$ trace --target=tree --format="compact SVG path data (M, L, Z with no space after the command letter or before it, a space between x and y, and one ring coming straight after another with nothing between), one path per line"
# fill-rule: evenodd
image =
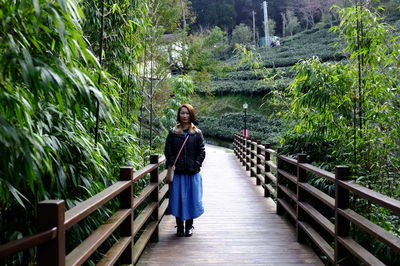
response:
M235 0L235 10L237 15L236 18L236 25L243 23L247 25L251 25L252 23L252 11L257 10L254 6L254 1L252 0Z
M358 5L347 8L338 8L337 11L340 16L340 24L334 27L345 46L345 53L349 55L348 59L337 63L322 63L316 58L300 62L295 66L296 76L288 91L290 108L286 114L292 126L283 138L284 147L292 153L305 152L314 160L331 170L337 165L344 164L351 166L353 181L395 199L400 199L400 161L399 156L400 144L399 139L400 125L399 112L400 100L398 89L400 47L396 30L385 22L378 12L369 10L365 4L358 1ZM355 208L360 215L368 214L373 222L391 231L396 235L400 234L399 219L393 219L393 214L382 210L374 204L354 201ZM382 255L382 262L388 265L399 265L398 256L380 242L367 239L356 230L353 234L367 245L366 248L375 254ZM315 184L320 185L327 180L316 179ZM330 185L323 185L326 189Z
M232 45L239 44L250 45L252 42L252 32L250 28L244 24L240 23L242 24L237 25L232 32L232 36L231 43Z
M210 31L206 39L205 44L206 46L210 47L223 44L227 41L226 33L223 31L217 26Z
M280 13L282 20L282 36L285 37L286 35L286 29L288 21L287 20L286 13Z
M275 20L271 19L268 19L268 26L269 32L269 36L274 36L275 34L276 24Z
M218 1L200 0L193 0L192 3L194 11L197 17L197 20L194 26L196 29L205 28L211 28L217 26L226 31L229 32L233 29L236 23L236 19L237 15L235 9L234 0L222 0Z
M364 6L357 6L337 10L340 15L341 23L333 29L340 32L340 37L346 45L345 52L349 54L349 59L344 62L334 63L322 63L317 59L304 60L296 65L296 77L290 87L291 109L287 114L291 121L296 121L294 128L287 136L288 144L298 138L296 142L301 143L301 137L311 146L318 143L319 157L325 154L336 155L326 161L335 160L334 164L345 163L352 166L355 175L361 176L357 181L374 189L395 197L400 197L399 191L400 182L392 183L398 176L400 168L400 161L398 157L400 124L398 117L399 97L397 91L399 71L397 66L400 48L394 29L382 20L378 13L370 11Z
M0 163L0 238L3 243L31 234L37 229L34 220L36 203L44 199L65 199L67 210L117 180L121 164L141 168L150 150L144 145L140 145L137 137L139 108L142 96L143 81L143 73L139 62L146 61L145 50L158 45L156 41L149 43L149 35L153 41L167 30L171 32L182 26L181 1L175 0L152 1L148 0L88 0L78 1L62 0L52 1L40 0L34 1L28 0L14 1L0 0L0 114L0 149L3 153ZM98 224L111 215L116 204L112 203L93 216L88 223L83 222L69 230L67 249L72 242L81 243L94 224ZM28 253L9 264L28 265L35 252L32 248ZM158 10L158 20L149 20ZM173 10L167 9L175 3L179 8ZM152 56L158 55L154 50Z
M291 36L295 33L300 29L300 24L293 10L287 10L286 13L282 14L281 14L283 22L284 22L283 27L283 31L285 37L287 33L290 33Z
M0 148L3 154L0 163L1 174L0 189L0 214L1 240L5 242L31 234L37 228L34 222L36 202L46 199L64 199L68 209L80 201L89 197L111 183L117 178L117 168L126 162L128 157L135 158L135 165L141 165L140 158L133 130L126 127L126 120L133 124L135 119L127 120L119 101L128 72L125 64L118 75L111 76L123 56L127 61L134 60L140 46L134 49L128 41L131 32L128 28L139 32L142 28L146 10L142 5L144 1L136 1L137 13L128 12L134 10L129 2L121 0L113 6L100 5L99 1L85 2L71 1L9 1L1 0L0 55ZM108 15L114 19L111 23L121 26L110 35L111 29L102 32L99 22L90 27L84 27L83 6L88 20L96 20L106 9ZM105 40L115 49L106 54L110 61L101 65L105 53L100 44ZM30 256L22 256L12 264L29 265ZM98 128L98 142L93 133L99 120L103 121ZM128 21L135 15L136 23L131 29ZM83 233L68 241L82 241ZM124 147L124 152L115 152L115 147ZM122 14L116 18L116 13L122 10ZM76 227L72 230L87 231ZM127 45L121 50L121 42ZM108 214L101 211L105 219ZM119 4L125 7L119 11Z

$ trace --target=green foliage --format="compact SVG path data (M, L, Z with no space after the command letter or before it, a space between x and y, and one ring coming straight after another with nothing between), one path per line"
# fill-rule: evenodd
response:
M226 43L226 37L224 32L217 27L216 27L210 32L188 36L186 41L187 47L181 51L185 54L183 57L183 69L182 73L189 73L193 78L194 83L207 89L209 86L212 74L218 74L221 70L221 64L218 59L225 51L228 47Z
M350 54L350 60L345 64L323 64L317 59L304 61L296 66L297 73L294 81L290 87L291 111L286 114L289 121L296 121L296 125L292 131L297 134L306 133L314 138L316 142L322 139L333 141L333 148L337 163L347 161L352 158L354 151L358 150L356 161L362 160L362 165L356 164L354 165L361 175L369 173L372 177L374 171L381 171L383 167L389 167L387 161L391 162L391 167L397 168L397 161L394 157L397 149L396 138L392 138L392 130L397 130L396 116L394 112L398 102L395 91L391 89L396 85L397 69L392 66L397 53L396 43L390 35L390 28L383 24L376 23L377 19L372 19L372 12L360 13L365 27L363 36L366 46L360 50L354 45L355 23L343 22L340 25L344 39L348 45L347 50ZM360 95L357 80L358 75L356 55L364 55L364 61L368 66L368 71L363 72L363 91ZM360 127L358 120L354 120L355 103L358 109L356 115L359 116L359 103L362 103L363 112L362 127ZM345 19L350 19L355 9L348 9L349 14L342 11L342 15L347 14ZM385 151L385 156L381 157Z
M289 104L286 114L288 129L281 140L286 153L307 153L311 160L331 171L335 165L346 164L351 166L355 182L392 197L398 199L400 185L399 181L399 121L398 109L399 105L398 84L399 71L397 66L399 55L399 44L394 29L383 21L378 14L367 9L363 6L338 9L341 21L333 30L340 32L340 37L346 45L345 50L350 58L342 63L323 63L317 58L302 61L295 65L296 76L287 93ZM355 208L359 213L367 215L375 223L398 235L399 217L370 204L360 203L355 199ZM382 255L386 264L393 264L395 256L385 247L355 230L355 237L366 244L372 253ZM318 184L323 187L323 182Z
M218 81L223 80L227 80L227 81L235 79L240 80L258 80L262 79L262 77L261 73L256 72L252 71L231 71L227 73L225 73L225 74L214 78L213 80Z
M244 112L240 113L226 113L218 117L199 117L198 122L205 136L208 136L220 139L233 140L234 135L243 130L244 126ZM281 128L281 123L279 119L275 118L267 118L261 115L251 113L246 115L247 125L249 132L249 137L262 140L268 143L275 144Z
M296 121L296 125L293 130L295 133L302 132L305 127L309 133L322 138L329 134L334 140L346 132L342 131L348 124L352 117L352 110L351 91L347 89L351 86L353 81L350 75L350 71L349 66L338 63L334 64L327 63L323 64L317 59L302 61L295 66L296 74L294 82L289 86L288 97L292 99L290 110L287 114L288 121Z
M216 96L231 95L242 95L263 96L269 93L273 90L278 89L283 89L287 87L290 83L290 79L280 79L266 83L261 80L229 80L213 81L211 88L197 88L198 93L203 94L211 92Z
M239 61L240 66L247 64L250 68L251 70L260 68L260 55L252 49L248 49L246 46L239 43L238 42L235 46L235 50L234 50L236 57L240 58L240 63Z
M313 28L290 37L282 38L281 41L282 45L274 48L259 48L256 50L247 49L247 61L240 63L243 59L242 55L246 55L246 54L242 47L236 49L236 56L232 57L226 61L227 64L235 66L240 70L248 70L260 68L291 67L301 60L302 60L314 57L318 57L323 61L340 61L345 59L345 54L340 50L343 48L341 43L338 42L338 34L327 30L326 28ZM255 66L251 58L258 61L258 67ZM251 53L254 55L251 57Z
M37 202L46 199L64 199L68 209L104 189L118 178L120 165L130 165L137 169L143 166L145 158L150 151L144 147L140 147L136 135L138 131L137 114L141 100L142 82L138 65L143 48L143 39L146 28L151 26L148 17L148 1L79 1L70 0L6 1L0 0L0 31L0 148L3 154L0 164L0 214L1 240L6 242L34 233L36 229L35 210ZM112 202L67 233L67 250L79 243L98 225L108 218L118 206L117 202ZM28 255L22 254L9 260L19 264L27 264L35 255L32 249ZM97 105L99 108L99 138L96 144L94 138ZM104 17L104 31L101 32L101 21ZM99 49L102 36L103 50Z
M189 56L187 57L188 72L193 71L201 72L202 71L206 71L208 72L213 69L213 64L217 63L213 57L212 51L205 45L204 35L197 36L191 36L191 40L190 45L188 51Z
M271 19L268 19L268 24L269 36L274 36L276 31L276 24L275 20Z
M95 122L96 102L100 104L100 117L104 123L112 123L112 119L119 111L117 92L119 85L105 72L99 70L99 63L88 47L79 23L82 19L82 11L75 1L1 1L0 60L0 148L3 152L0 168L0 186L1 240L9 241L35 232L36 225L33 221L37 202L46 199L65 199L67 208L73 206L78 198L87 198L92 192L97 192L112 181L111 173L115 162L101 143L95 144L93 133ZM29 258L20 256L18 263L25 264ZM99 74L103 80L104 89L97 84ZM15 213L21 214L16 218Z
M168 104L164 110L164 115L161 121L164 129L168 130L172 128L177 122L177 111L180 105L186 103L190 103L190 98L194 92L194 85L192 79L187 75L182 75L175 77L171 80L172 84L172 92L168 101Z
M322 61L336 61L341 60L346 57L340 51L341 45L333 46L338 40L337 34L328 31L324 28L316 28L282 39L282 46L276 47L269 49L262 48L255 50L242 45L237 45L235 51L235 56L225 61L224 65L211 82L197 84L196 90L202 95L213 93L214 95L223 96L231 94L261 96L268 94L272 90L277 90L282 91L290 84L295 72L291 71L291 67L301 60L315 56L319 56Z
M210 31L208 36L206 36L205 45L208 47L216 46L225 43L227 40L226 33L223 31L217 26Z
M199 0L192 0L194 11L197 15L196 21L199 26L200 24L202 28L211 26L212 27L216 26L227 31L231 31L235 24L236 19L235 0L221 0L217 1Z
M212 93L219 96L231 94L242 95L263 96L275 89L282 90L288 86L290 82L290 78L291 74L285 72L290 72L290 68L277 68L269 69L259 67L262 65L259 52L258 54L254 49L249 49L241 45L236 45L235 54L236 52L236 58L240 59L238 68L241 69L241 65L249 65L252 71L232 71L214 78L211 88L198 87L197 91L202 94L207 93Z
M240 116L241 105L250 93L261 91L269 95L269 87L274 81L295 79L289 86L271 85L277 89L272 91L277 97L275 102L267 101L263 108L274 109L277 115L284 114L286 126L278 137L283 145L283 152L288 154L307 153L311 162L331 172L335 165L346 164L351 166L355 182L392 197L398 199L400 190L399 177L399 112L400 102L398 92L398 60L399 56L398 37L398 21L395 29L389 26L376 13L360 8L336 9L342 20L329 22L335 25L335 31L327 31L328 24L322 24L317 27L283 39L281 47L253 50L246 48L237 49L238 54L225 62L227 72L213 78L211 89L214 93L215 99L205 98L201 110L205 114L200 122L200 126L208 137L227 138L242 129L243 120ZM355 205L355 210L363 215L367 214L372 221L397 235L399 226L398 216L371 205ZM398 261L388 248L378 243L371 243L371 252L385 256L384 263L391 264ZM314 185L332 196L335 187L322 178L314 177L309 180ZM243 101L227 101L227 97L235 97ZM235 119L231 118L227 113L236 113ZM206 106L207 101L211 101L210 107ZM364 26L361 31L356 25ZM258 84L263 78L264 85ZM368 242L369 238L364 237L364 242Z
M2 0L1 5L3 10L1 40L1 83L0 98L2 103L0 109L2 129L1 134L2 149L6 154L2 162L2 186L1 201L3 206L13 203L12 197L22 205L24 204L19 196L29 192L42 199L50 196L47 191L63 187L66 181L65 171L73 170L60 158L59 154L72 155L71 150L76 145L83 146L82 155L86 152L95 158L106 154L101 147L96 148L91 138L88 126L93 126L95 99L100 100L102 107L101 117L107 119L118 110L117 106L100 92L95 82L97 78L94 71L84 66L84 62L95 68L99 65L92 53L87 49L78 20L81 16L80 9L71 2L60 1L51 3L40 1L37 6L29 1L6 3ZM104 169L99 168L99 158L87 162L98 170L96 174L105 174ZM104 81L111 91L117 86L103 73ZM43 176L56 177L55 179L43 180ZM8 191L15 191L12 196ZM74 131L83 133L75 135ZM72 142L67 144L67 139Z
M350 72L355 81L352 87L354 104L358 108L353 110L354 117L353 124L357 128L353 134L355 138L353 145L355 153L354 163L358 166L360 172L367 175L371 175L372 180L373 173L389 167L399 169L400 165L397 159L398 149L398 134L400 126L397 113L399 99L397 91L399 71L397 66L400 49L398 41L393 28L382 20L379 15L363 7L353 7L346 9L340 9L339 13L342 20L339 26L333 30L340 30L342 38L347 44L346 50L350 55ZM362 23L362 28L357 28L357 24Z
M246 25L241 23L234 28L232 32L231 44L234 46L237 44L244 45L250 45L252 42L253 35L251 29L247 26Z
M181 28L183 21L182 14L186 14L186 20L191 20L192 15L189 9L189 5L186 0L170 0L156 1L152 0L148 3L153 6L152 10L157 10L157 14L155 18L158 22L156 23L153 22L154 25L158 25L162 27L163 31L168 33L175 32L177 28Z
M199 115L205 117L218 117L225 113L237 113L243 111L243 103L248 103L249 109L253 112L268 116L274 112L273 108L270 106L265 107L263 104L265 101L265 99L259 97L255 97L239 95L235 95L213 96L209 95L207 96L201 96L193 97L193 103Z
M285 38L281 41L282 45L274 48L261 50L260 55L265 67L277 67L292 66L298 62L298 61L314 57L318 57L323 61L339 61L344 59L344 54L340 52L341 46L339 45L335 45L338 41L337 34L330 32L325 29L313 28L313 29L302 32L291 37Z
M281 13L283 24L283 36L289 35L294 36L292 35L300 31L300 23L293 10L291 10L287 9L285 13Z
M128 116L132 115L132 110L137 109L140 103L140 85L139 71L138 67L133 65L138 59L143 48L143 41L145 30L150 24L148 17L148 8L143 1L138 1L134 2L126 0L115 0L111 2L107 1L82 1L83 9L86 15L86 19L82 22L85 35L95 54L100 58L100 47L101 41L103 42L102 59L102 68L106 70L116 80L120 86L117 91L120 103L121 113ZM102 17L104 21L104 29L101 29ZM104 4L104 16L102 16L102 4ZM131 118L135 119L135 116ZM102 33L103 39L101 38Z

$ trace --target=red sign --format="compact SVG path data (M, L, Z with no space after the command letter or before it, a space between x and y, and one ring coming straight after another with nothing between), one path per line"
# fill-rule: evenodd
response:
M247 138L248 136L248 129L246 128L247 129L243 129L243 136Z

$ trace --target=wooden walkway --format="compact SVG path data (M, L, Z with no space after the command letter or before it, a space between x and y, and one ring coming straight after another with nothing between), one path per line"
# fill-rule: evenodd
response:
M321 261L309 247L296 242L294 227L282 217L276 214L274 202L268 198L264 198L262 188L255 186L255 178L250 178L231 150L210 145L206 145L206 159L202 169L205 213L193 222L195 229L192 237L176 237L175 218L171 215L165 215L160 225L160 238L158 243L149 243L136 265L288 265L323 265Z

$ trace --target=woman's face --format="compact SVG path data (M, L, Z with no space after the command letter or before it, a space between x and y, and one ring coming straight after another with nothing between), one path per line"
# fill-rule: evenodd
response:
M181 124L182 123L190 123L190 115L189 111L186 107L182 107L179 114Z

